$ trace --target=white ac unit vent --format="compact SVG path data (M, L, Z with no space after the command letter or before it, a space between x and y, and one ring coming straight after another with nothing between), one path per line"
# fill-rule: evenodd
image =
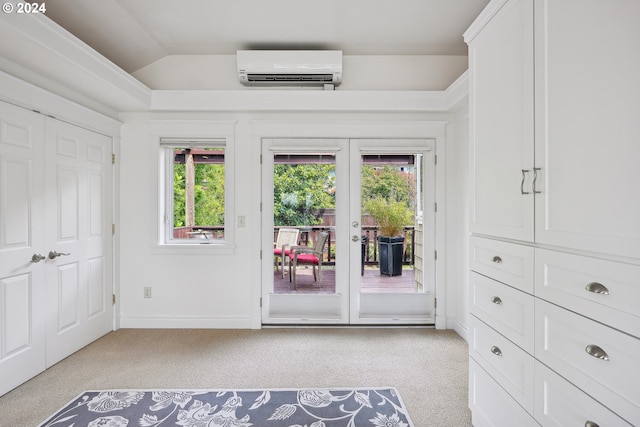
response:
M248 86L321 86L325 84L337 85L341 83L342 73L342 51L310 51L246 50L239 50L237 54L237 61L238 77L241 83Z

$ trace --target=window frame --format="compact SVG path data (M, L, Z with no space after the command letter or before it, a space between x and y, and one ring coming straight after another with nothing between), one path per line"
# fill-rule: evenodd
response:
M157 218L155 249L160 252L175 251L179 253L192 252L196 253L207 252L231 253L235 250L234 203L234 136L235 122L201 121L196 120L188 121L167 121L151 122L151 126L155 149L158 157L157 167L158 197L157 209L153 217ZM174 147L191 147L196 148L215 147L224 148L224 203L225 207L224 218L224 238L218 238L205 241L197 239L173 239L173 151Z

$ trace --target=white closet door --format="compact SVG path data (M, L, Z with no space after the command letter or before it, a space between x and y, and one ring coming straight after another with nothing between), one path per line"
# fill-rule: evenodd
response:
M48 248L47 271L47 365L53 364L108 332L112 329L113 312L111 299L112 291L111 220L110 204L111 196L111 138L55 120L48 119L46 137L46 183L47 215L46 219ZM55 256L54 251L61 255Z
M37 254L45 255L44 228L44 213L42 195L44 140L44 116L0 102L0 396L45 369L45 278L46 260L38 258Z

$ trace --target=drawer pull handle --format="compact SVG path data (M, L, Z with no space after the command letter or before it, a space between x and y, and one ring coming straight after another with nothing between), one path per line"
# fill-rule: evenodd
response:
M495 304L500 305L502 304L502 302L501 298L497 296L493 296L491 299L491 302Z
M502 353L499 347L495 346L492 346L490 350L494 355L498 356L502 356Z
M605 286L600 283L596 282L591 282L585 286L585 289L590 292L592 292L598 294L609 295L609 290Z
M585 422L585 427L598 427L600 426L596 423L592 421L589 420Z
M600 347L596 345L587 345L585 349L586 352L590 355L594 357L603 360L608 361L610 360L607 353Z
M496 255L492 258L492 262L497 263L498 263L498 264L503 262L503 261L501 257Z

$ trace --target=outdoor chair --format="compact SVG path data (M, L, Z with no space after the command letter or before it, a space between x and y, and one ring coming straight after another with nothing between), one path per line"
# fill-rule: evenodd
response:
M278 232L277 239L274 245L274 261L277 272L279 267L281 270L282 278L284 278L285 272L285 260L287 260L292 246L298 245L299 233L299 229L287 228L281 228Z
M316 240L313 247L305 246L295 246L291 247L289 255L289 278L293 283L294 290L297 290L296 273L298 265L311 265L313 269L314 281L318 281L321 288L323 286L321 278L321 269L323 257L323 249L328 238L328 233L322 232Z

